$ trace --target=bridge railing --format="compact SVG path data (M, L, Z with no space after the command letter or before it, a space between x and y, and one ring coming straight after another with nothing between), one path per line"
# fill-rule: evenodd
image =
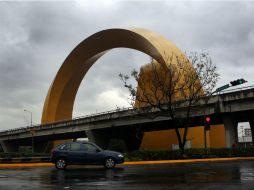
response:
M61 120L47 124L38 124L30 126L26 126L17 128L0 131L0 135L5 134L11 134L23 132L27 132L35 130L37 130L41 129L42 126L44 128L42 129L50 128L54 125L55 125L66 122L71 122L67 119L65 120ZM130 110L134 110L134 108L130 107L126 108L117 108L113 110L102 112L95 113L93 114L89 114L84 116L74 117L71 121L80 120L82 119L86 119L98 116L102 116L106 115L111 114L122 112L125 112Z

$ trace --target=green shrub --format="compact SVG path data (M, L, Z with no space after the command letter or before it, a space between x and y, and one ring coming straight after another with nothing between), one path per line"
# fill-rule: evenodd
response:
M179 150L171 151L135 151L126 153L125 156L127 161L136 161L157 160L164 160L185 159L193 159L212 158L239 157L254 156L254 147L250 147L252 148L233 148L235 149L229 148L221 148L201 149L186 149L183 157L182 158Z
M186 148L183 159L179 150L169 151L149 151L139 150L125 153L126 162L127 161L137 161L158 160L166 160L187 159L195 159L210 158L241 157L254 156L254 147L242 148L244 147L240 147L238 148L222 148L200 149L187 149ZM0 158L9 158L30 157L48 157L51 156L47 153L36 153L32 154L31 152L21 152L19 153L0 153ZM122 144L121 147L122 149Z
M126 159L130 161L141 161L141 160L145 161L150 160L162 160L179 159L180 157L180 152L178 151L133 151L135 152L130 152L125 155Z
M16 153L11 152L7 153L0 153L0 158L13 158L28 157L48 157L51 156L47 153L32 153L34 154L30 153Z

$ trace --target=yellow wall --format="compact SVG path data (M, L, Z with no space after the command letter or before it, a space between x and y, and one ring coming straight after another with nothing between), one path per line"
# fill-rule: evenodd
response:
M204 128L202 127L193 127L195 128L190 128L188 131L187 139L190 140L191 144L192 147L199 148L204 148ZM207 139L209 139L209 135L207 135Z
M145 132L144 135L140 148L142 150L167 150L172 149L172 144L176 144L177 140L174 130L164 130L162 131L157 131L149 132Z
M174 128L169 130L155 131L149 132L145 132L144 135L140 148L142 150L172 150L172 145L174 144L178 144L178 143ZM226 143L225 142L225 130L223 125L214 125L216 126L211 126L211 127L210 131L207 131L206 134L207 143L207 147L214 148L220 148L225 147ZM191 148L204 148L204 127L202 126L198 126L200 127L195 127L189 128L187 138L191 143ZM181 136L183 133L183 129L180 130Z
M226 146L225 134L225 130L224 125L213 125L212 127L211 125L210 132L210 143L212 148L225 148Z

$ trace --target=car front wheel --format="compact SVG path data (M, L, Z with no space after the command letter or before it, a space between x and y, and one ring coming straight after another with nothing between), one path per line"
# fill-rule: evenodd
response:
M66 160L63 158L58 158L55 163L55 167L58 169L61 169L62 170L66 168L67 164Z
M113 158L109 157L110 158L106 158L104 163L104 167L108 169L114 168L116 163L115 164L115 160Z

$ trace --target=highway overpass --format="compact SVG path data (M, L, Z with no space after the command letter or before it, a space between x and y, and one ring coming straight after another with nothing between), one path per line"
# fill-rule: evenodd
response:
M89 140L94 142L104 148L106 148L111 138L112 139L123 139L129 150L133 150L139 147L142 137L142 132L149 131L153 131L167 129L172 129L175 127L171 124L171 120L167 113L156 110L149 110L148 112L146 107L144 110L128 109L119 110L86 116L67 121L63 121L52 123L45 125L37 125L30 127L26 127L3 131L0 132L0 141L2 148L5 152L12 151L18 151L19 146L26 146L31 145L31 141L33 140L36 153L45 151L50 141L54 140L73 139L87 137ZM254 117L254 88L244 90L236 91L215 95L205 105L205 100L201 99L199 103L193 108L191 114L192 122L191 124L193 127L203 125L204 117L203 119L204 113L211 116L212 120L212 124L224 124L226 133L226 143L227 147L231 147L233 143L237 141L237 123L246 121L250 122L253 135ZM185 111L185 104L180 104L177 110L177 115L180 117L184 117Z

